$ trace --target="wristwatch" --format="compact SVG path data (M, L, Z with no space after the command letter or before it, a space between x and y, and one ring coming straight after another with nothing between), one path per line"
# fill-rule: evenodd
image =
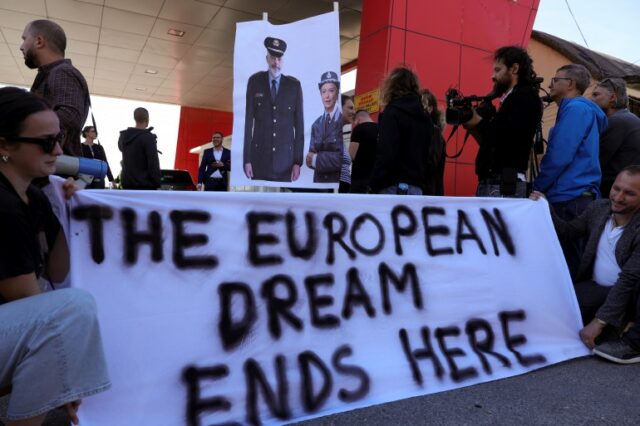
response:
M602 320L598 318L595 318L596 322L602 326L606 326L607 324L607 322Z

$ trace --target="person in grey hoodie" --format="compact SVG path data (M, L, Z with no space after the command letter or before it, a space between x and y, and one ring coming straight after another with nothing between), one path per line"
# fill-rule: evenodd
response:
M120 132L120 137L118 143L119 148L123 155L122 166L121 184L123 189L148 190L155 190L159 188L161 183L161 174L158 155L157 144L157 136L150 131L154 128L147 128L149 123L149 112L144 108L136 108L134 112L135 127L130 127Z

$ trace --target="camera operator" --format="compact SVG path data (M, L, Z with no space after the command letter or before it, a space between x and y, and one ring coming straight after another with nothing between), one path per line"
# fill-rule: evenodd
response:
M536 129L542 117L542 106L538 93L537 77L532 66L532 60L525 50L516 46L506 46L494 51L493 84L492 97L501 97L499 110L495 113L490 102L485 102L478 107L481 111L474 109L472 118L462 126L469 130L479 144L479 150L476 159L476 171L479 181L476 196L506 197L515 197L522 198L527 196L526 172Z

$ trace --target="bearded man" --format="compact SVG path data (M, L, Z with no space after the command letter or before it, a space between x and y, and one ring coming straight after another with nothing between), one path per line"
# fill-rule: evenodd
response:
M538 87L537 76L532 66L533 62L526 50L516 46L506 46L494 51L493 82L493 96L500 97L500 105L497 111L492 117L484 118L474 109L472 119L462 126L470 131L480 146L476 159L476 172L479 182L476 196L511 197L525 198L527 193L526 173L536 131L542 116L542 104L538 95Z

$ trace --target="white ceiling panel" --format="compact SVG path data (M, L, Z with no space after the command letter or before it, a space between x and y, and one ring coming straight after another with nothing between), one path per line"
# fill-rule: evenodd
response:
M166 0L158 17L171 21L186 23L191 25L204 27L209 23L214 16L220 9L220 7L192 0Z
M190 50L191 46L187 44L184 44L171 41L154 38L149 38L143 52L156 55L170 56L177 59L181 58Z
M22 36L23 31L21 30L14 29L10 28L2 27L1 30L6 43L11 44L21 44L22 40L21 38Z
M229 32L215 29L211 29L207 28L201 33L195 44L198 46L206 47L221 52L232 52L234 45L234 38L229 36Z
M13 28L21 31L25 29L26 24L34 20L42 18L42 16L11 11L10 10L0 9L0 27Z
M215 87L220 88L225 87L231 84L232 79L229 75L225 77L220 75L215 75L209 74L199 81L198 85L209 87Z
M75 66L93 68L95 67L96 56L91 56L79 54L71 54L66 57L70 59Z
M86 42L73 39L67 39L67 47L66 51L68 56L71 54L79 54L97 56L98 43L94 43Z
M355 39L348 41L341 46L341 57L346 58L352 60L358 57L359 39Z
M100 26L103 7L92 4L73 0L46 0L48 16L54 20L61 19L66 21L77 22L91 25Z
M127 72L123 71L106 70L97 68L94 73L94 81L101 80L103 85L107 82L121 82L123 87L129 79L131 74Z
M0 8L30 14L41 16L44 16L46 13L45 0L2 0L0 3Z
M183 23L161 19L157 19L154 25L151 33L151 37L167 40L174 42L184 43L189 45L194 44L204 27L200 27ZM184 31L184 35L180 37L168 34L169 29Z
M269 15L269 19L274 18L288 22L295 21L311 17L317 15L333 11L333 2L315 1L306 1L304 7L300 7L299 0L290 0L289 3L279 9L274 13Z
M62 26L68 39L73 39L88 42L98 43L99 41L100 27L75 22L67 21L60 19L56 19L55 22Z
M360 29L361 13L354 10L347 9L343 9L340 13L340 32L341 36L345 36L351 38L359 37L360 33Z
M142 75L150 75L163 80L169 76L171 69L162 68L149 66L147 65L139 64L134 67L133 74ZM145 72L148 70L155 72L155 74Z
M205 3L215 5L220 5L220 6L224 5L227 0L197 0L203 3Z
M0 43L0 57L5 57L11 59L14 57L14 56L9 49L9 45ZM1 63L0 61L0 66L5 66L4 61L2 61Z
M146 36L151 32L156 18L137 13L109 8L104 8L102 23L102 27L125 32L130 32Z
M145 75L133 74L129 80L129 84L133 84L147 88L156 88L160 86L164 79L156 77L149 75Z
M130 62L134 63L137 62L140 55L139 51L132 50L119 48L111 46L100 45L98 49L98 57L117 60L126 62Z
M287 4L288 0L271 0L267 2L262 0L227 0L224 6L227 8L242 11L253 13L261 16L263 12L267 12L269 14L273 14L285 5Z
M106 45L117 47L122 47L134 50L142 50L147 42L148 38L149 37L132 33L109 29L103 27L100 32L100 43Z
M123 76L119 79L115 79L114 74L110 74L106 75L101 69L97 69L93 80L93 84L95 85L107 87L112 87L116 89L123 90L126 85L129 76Z
M89 3L97 5L104 5L104 0L77 0L79 1L86 2L84 3Z
M152 16L157 16L160 12L164 0L105 0L105 6L109 7Z
M142 53L138 59L138 63L145 65L153 66L172 69L178 64L178 60L172 57L168 56L158 55L147 53Z
M235 33L236 22L250 21L262 19L261 14L249 13L226 8L222 8L209 24L208 28L230 33L231 39Z
M126 62L119 60L110 59L101 57L97 57L96 69L107 72L110 71L114 71L124 73L128 75L132 72L136 66L134 63Z

